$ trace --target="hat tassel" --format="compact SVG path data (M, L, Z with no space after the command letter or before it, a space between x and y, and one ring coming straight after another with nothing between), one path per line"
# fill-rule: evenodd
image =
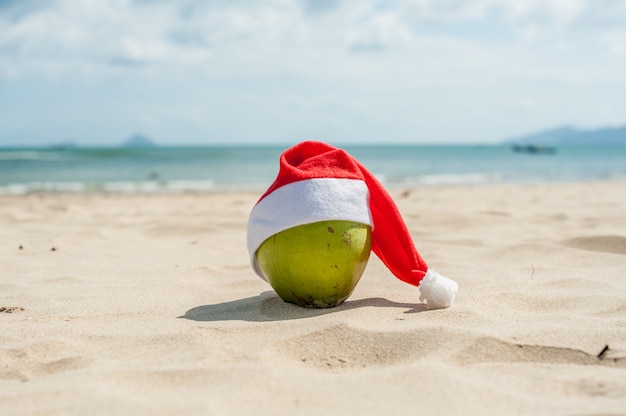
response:
M422 279L418 287L420 291L420 301L425 301L430 309L437 309L450 307L454 301L458 288L458 284L454 281L437 273L434 269L429 268L426 274Z

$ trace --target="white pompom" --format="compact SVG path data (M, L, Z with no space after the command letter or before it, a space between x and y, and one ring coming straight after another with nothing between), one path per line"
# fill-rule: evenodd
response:
M420 294L420 301L425 301L430 309L446 308L451 306L454 301L458 288L458 284L452 280L441 275L434 270L429 268L426 274L421 281L419 286Z

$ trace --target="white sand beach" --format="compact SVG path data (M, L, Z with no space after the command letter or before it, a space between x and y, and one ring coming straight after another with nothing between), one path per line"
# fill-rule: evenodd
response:
M311 310L284 303L249 267L246 246L246 218L259 195L251 193L156 195L40 194L0 197L0 414L5 415L167 415L216 414L292 415L335 414L390 415L626 415L626 182L587 183L398 189L391 191L411 231L417 247L430 266L459 283L459 295L450 309L428 310L418 301L418 289L397 280L374 255L353 295L339 308Z

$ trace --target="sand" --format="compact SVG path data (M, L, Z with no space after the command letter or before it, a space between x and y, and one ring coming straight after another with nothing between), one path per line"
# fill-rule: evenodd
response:
M284 303L250 270L245 244L247 215L259 195L250 193L163 195L37 195L0 197L0 415L134 414L301 415L325 414L462 415L626 415L626 182L609 182L603 183L392 189L421 254L434 269L460 283L460 293L450 309L428 310L418 302L418 290L395 279L374 256L354 293L341 307L312 311Z

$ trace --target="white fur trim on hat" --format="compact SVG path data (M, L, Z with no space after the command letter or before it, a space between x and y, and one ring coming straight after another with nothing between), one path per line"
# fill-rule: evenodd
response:
M419 285L420 295L420 302L425 300L429 308L433 309L446 308L451 306L454 301L458 288L458 284L452 280L441 275L434 270L429 268L426 274L422 279Z
M316 178L294 182L278 188L260 200L251 212L248 223L247 246L252 266L254 270L260 277L265 278L256 260L256 251L265 240L281 231L300 225L322 221L333 220L343 220L357 222L373 226L369 204L369 191L365 182L355 179L331 178Z

